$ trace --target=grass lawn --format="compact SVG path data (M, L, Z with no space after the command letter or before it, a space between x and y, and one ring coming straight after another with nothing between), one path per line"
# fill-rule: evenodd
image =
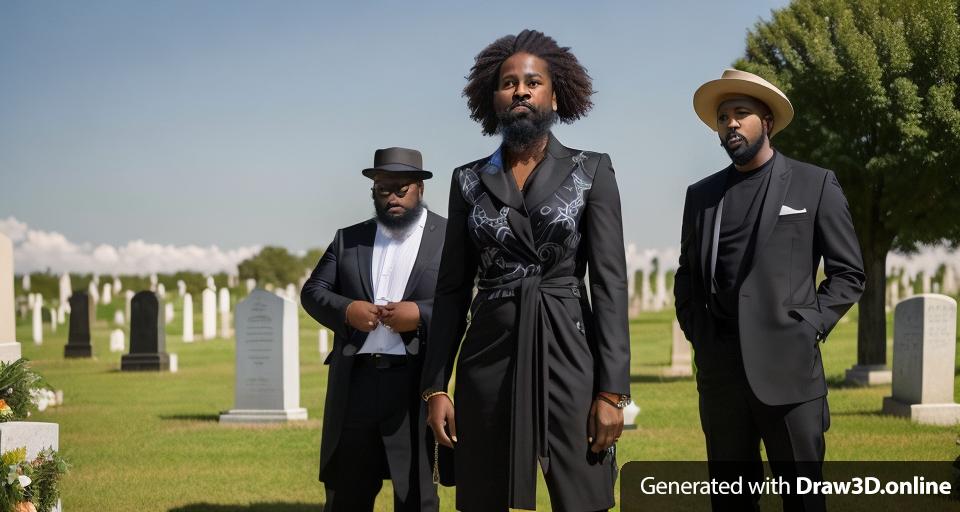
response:
M301 310L300 321L301 406L309 410L309 421L290 425L254 427L222 426L217 423L218 413L234 406L234 342L222 339L184 344L181 339L180 300L174 299L177 317L167 328L167 351L179 354L180 373L119 373L120 355L107 350L113 309L122 306L122 300L99 307L93 333L94 359L64 360L67 325L52 334L46 322L43 346L32 344L29 318L18 319L17 332L24 354L47 380L65 394L65 405L36 414L32 419L60 424L60 449L73 465L64 482L63 503L68 511L293 511L320 510L325 497L322 486L317 480L321 421L327 374L317 351L318 325ZM827 437L827 458L831 460L951 460L960 455L956 428L922 426L880 415L882 398L890 393L890 387L843 388L842 375L856 360L856 325L853 319L839 325L823 348L833 422ZM662 366L669 365L672 311L646 314L632 321L632 393L642 410L638 429L625 432L618 447L619 464L632 460L701 460L706 458L697 410L697 395L693 379L663 379L658 376ZM377 502L377 510L392 511L392 494L387 484ZM442 510L454 510L452 489L441 489ZM546 490L542 480L538 496L541 510L550 510ZM198 320L193 332L201 333ZM194 307L199 321L199 301Z

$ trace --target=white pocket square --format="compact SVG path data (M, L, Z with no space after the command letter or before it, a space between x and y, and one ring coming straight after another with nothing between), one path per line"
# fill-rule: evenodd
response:
M806 208L799 210L790 207L782 204L779 215L782 216L800 214L807 212Z

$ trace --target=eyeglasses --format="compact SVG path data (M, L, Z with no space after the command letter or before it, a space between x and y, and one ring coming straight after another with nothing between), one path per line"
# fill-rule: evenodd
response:
M398 198L403 198L409 192L411 184L399 185L394 185L376 184L370 189L373 193L383 198L386 198L393 194Z

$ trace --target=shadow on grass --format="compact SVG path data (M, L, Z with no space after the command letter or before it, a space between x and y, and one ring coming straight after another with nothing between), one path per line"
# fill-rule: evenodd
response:
M829 389L855 389L862 388L864 389L872 387L878 387L880 386L866 386L846 381L844 375L831 375L826 378L826 384Z
M274 503L256 503L248 505L231 505L200 503L194 504L190 504L175 508L171 508L168 512L318 512L323 510L324 504L292 503L284 503L276 502Z
M161 415L158 417L162 420L172 420L191 421L214 422L219 422L219 414L177 414L175 415Z

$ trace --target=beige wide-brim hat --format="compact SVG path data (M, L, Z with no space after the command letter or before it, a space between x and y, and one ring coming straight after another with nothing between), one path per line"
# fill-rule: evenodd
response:
M772 84L755 74L734 69L726 69L720 79L710 81L700 86L694 94L693 103L695 111L702 121L713 130L717 131L717 111L721 103L729 99L746 96L754 98L766 104L772 113L774 121L770 137L786 128L794 118L794 108L783 92Z

